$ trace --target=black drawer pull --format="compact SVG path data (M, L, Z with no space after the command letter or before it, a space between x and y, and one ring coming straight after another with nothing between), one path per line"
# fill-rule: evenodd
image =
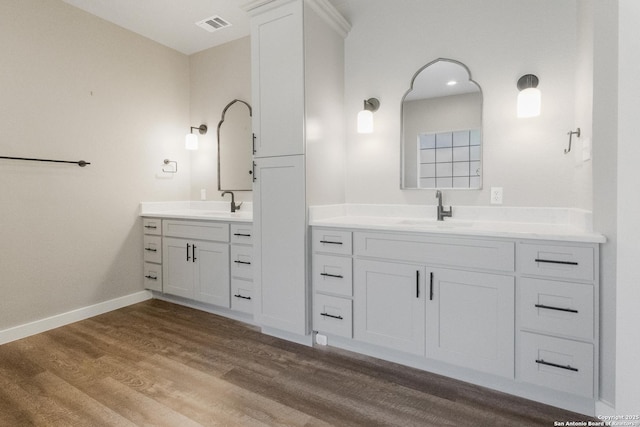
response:
M548 309L552 310L561 311L565 312L578 313L578 310L566 308L562 308L550 306L548 306L540 304L535 304L535 307L538 308Z
M151 229L157 229L157 226L153 225L145 225L144 228Z
M420 297L419 292L419 270L417 270L416 273L416 298L418 298Z
M573 265L577 266L578 264L578 262L568 261L550 260L544 259L540 259L536 258L535 261L535 262L546 263L558 264L569 265Z
M343 317L341 316L332 315L327 313L320 313L321 316L323 316L340 320L343 320Z
M234 297L247 300L251 300L251 297L245 296L239 294L235 294Z
M241 264L249 265L252 263L250 262L236 260L234 260L234 263Z
M345 278L341 275L337 275L326 273L320 273L321 276L323 276L337 278Z
M251 237L251 234L235 233L234 232L234 236L250 237Z
M144 276L144 277L151 280L158 280L158 278L153 276L147 275Z
M151 248L145 248L145 251L153 252L157 252L157 249Z
M549 366L559 368L576 372L578 372L578 369L570 366L571 365L561 365L549 362L547 362L541 359L536 359L535 361L536 363Z
M320 240L320 243L326 244L330 244L341 245L344 243L340 242L330 241L324 240Z

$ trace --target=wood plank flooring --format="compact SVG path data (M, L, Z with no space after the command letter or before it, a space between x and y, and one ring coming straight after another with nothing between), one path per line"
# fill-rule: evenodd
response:
M0 426L340 426L553 426L553 421L584 420L583 416L410 368L331 348L309 348L261 334L256 328L211 314L157 300L151 300L41 334L0 346Z

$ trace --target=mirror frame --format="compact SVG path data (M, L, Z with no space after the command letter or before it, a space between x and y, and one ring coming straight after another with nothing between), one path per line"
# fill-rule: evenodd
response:
M221 119L218 124L217 129L217 160L218 166L217 171L218 187L218 191L252 191L252 188L248 189L230 189L221 187L221 174L220 137L221 127L225 120L225 116L228 109L238 102L246 105L249 110L249 117L252 118L252 108L249 103L239 99L235 99L228 103L223 110L221 115ZM249 173L251 173L251 166L249 163Z
M437 190L438 188L417 188L405 187L404 166L405 161L404 136L404 103L407 96L414 88L414 84L416 79L420 73L430 66L443 61L453 63L462 67L468 74L469 81L476 85L481 96L480 125L480 136L481 140L480 153L480 159L482 171L480 188L446 188L447 191L452 190L482 190L484 183L484 161L483 157L484 149L484 95L481 87L477 81L473 80L471 72L465 64L455 59L445 58L440 57L427 63L416 71L412 77L409 89L405 92L401 99L400 118L400 190Z

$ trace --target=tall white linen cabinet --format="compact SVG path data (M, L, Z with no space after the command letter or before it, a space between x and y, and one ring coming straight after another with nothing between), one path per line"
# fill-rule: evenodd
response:
M351 27L327 0L256 0L243 6L251 18L253 129L254 141L253 199L254 203L254 283L255 287L254 318L265 333L311 345L311 307L308 214L308 205L344 203L345 140L344 105L344 39Z

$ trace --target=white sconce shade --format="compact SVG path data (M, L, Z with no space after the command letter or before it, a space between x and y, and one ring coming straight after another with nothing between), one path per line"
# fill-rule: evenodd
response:
M357 118L357 132L363 134L372 133L374 128L373 117L373 112L377 111L380 105L379 100L375 98L371 98L364 101L364 109L358 113Z
M521 77L518 81L517 86L520 91L517 100L517 118L526 118L539 116L541 111L541 91L537 89L538 79L535 75L529 74Z
M190 150L197 150L198 148L198 136L192 133L188 133L185 138L185 149Z
M201 135L206 134L208 129L206 125L203 124L198 127L191 127L190 133L187 134L185 138L185 149L190 150L198 150L198 139L197 135L192 133L194 129L197 129Z
M373 113L367 110L363 110L358 113L357 120L357 132L361 134L373 133Z

